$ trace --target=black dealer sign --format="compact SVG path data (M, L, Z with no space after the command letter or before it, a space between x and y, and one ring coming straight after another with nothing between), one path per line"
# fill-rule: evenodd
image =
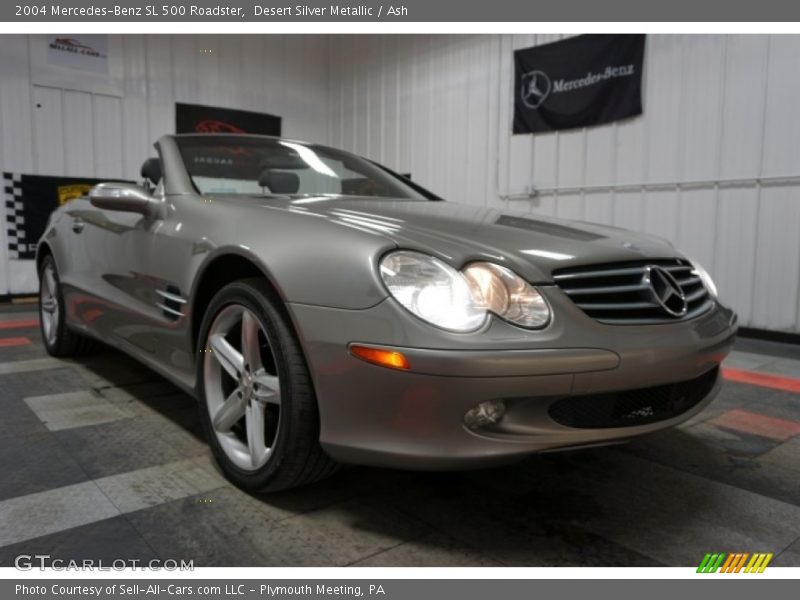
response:
M176 103L176 133L223 133L240 134L244 133L277 136L281 136L281 117L263 113L209 106L180 103Z
M597 125L641 114L641 79L645 41L645 35L583 35L561 41L514 51L515 75L513 133L532 133Z
M38 242L44 232L50 214L59 206L73 199L87 195L93 186L103 181L125 181L118 178L102 179L31 175L17 173L3 172L3 183L6 217L6 228L9 258L19 260L34 259Z

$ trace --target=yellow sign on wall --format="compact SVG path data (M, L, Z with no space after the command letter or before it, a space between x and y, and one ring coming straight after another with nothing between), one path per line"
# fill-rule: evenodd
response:
M66 185L58 186L57 191L59 204L62 205L70 200L87 195L93 186L93 184L70 184Z

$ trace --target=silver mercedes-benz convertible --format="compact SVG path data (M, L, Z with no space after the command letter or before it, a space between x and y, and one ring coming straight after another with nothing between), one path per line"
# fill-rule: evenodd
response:
M663 239L605 226L551 219L447 202L385 167L337 149L278 138L237 135L168 135L157 140L157 154L142 165L143 186L107 182L54 211L37 249L42 334L49 354L65 357L88 349L90 337L118 347L197 397L210 446L225 475L247 490L278 490L310 482L331 474L341 462L419 469L469 468L506 462L536 452L612 443L681 423L703 409L720 388L720 364L733 345L737 316L719 302L710 275Z

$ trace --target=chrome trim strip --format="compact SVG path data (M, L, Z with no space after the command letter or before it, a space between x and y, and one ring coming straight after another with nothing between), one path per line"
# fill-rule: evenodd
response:
M710 310L714 305L714 301L708 300L696 309L691 310L681 317L672 318L666 317L662 319L628 319L624 318L614 319L594 319L601 323L618 326L619 325L651 325L672 324L685 323L690 320L701 316Z
M604 286L581 288L561 288L567 295L600 294L620 293L627 292L643 291L649 289L648 286L641 284L632 284L630 285L608 286Z
M186 304L187 300L177 295L158 289L155 289L156 293L166 299L172 301L182 304Z
M707 291L706 291L705 287L701 287L701 288L691 293L686 295L685 299L687 303L697 300L707 295Z
M619 310L659 308L660 304L649 302L629 302L607 303L585 303L581 304L576 302L577 306L585 310Z
M161 303L157 303L156 306L166 312L179 317L183 317L184 316L181 312L174 309L170 308L165 305Z
M597 270L590 270L573 273L554 275L553 278L556 281L560 281L576 279L624 275L629 275L644 274L644 266L639 267L631 267L615 269ZM591 269L590 265L587 269Z
M696 276L693 276L686 279L676 279L679 285L684 286L689 286L694 285L701 282L700 278Z
M602 277L622 275L635 275L644 272L646 265L643 266L619 268L617 269L591 270L591 267L587 267L587 270L573 273L559 274L553 275L555 281L596 277ZM687 271L692 271L693 267L689 265L661 265L656 262L651 266L656 266L670 272Z

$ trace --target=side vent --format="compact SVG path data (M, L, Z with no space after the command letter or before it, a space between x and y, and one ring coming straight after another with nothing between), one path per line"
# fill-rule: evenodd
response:
M156 306L161 309L165 317L174 321L184 316L183 308L187 300L180 295L180 291L176 286L168 285L165 291L157 289L156 292L160 297L160 302L156 302Z

